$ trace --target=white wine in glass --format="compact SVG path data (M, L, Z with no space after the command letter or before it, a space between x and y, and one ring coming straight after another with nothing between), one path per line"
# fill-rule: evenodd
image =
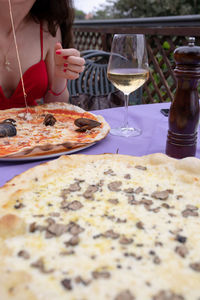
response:
M125 136L125 137L136 136L141 134L141 129L129 126L128 117L128 113L129 95L143 85L149 76L149 70L147 53L145 39L144 35L140 34L116 34L113 39L111 51L111 55L109 60L107 73L108 79L112 82L115 87L124 93L125 107L124 124L120 127L111 129L110 133L114 135Z

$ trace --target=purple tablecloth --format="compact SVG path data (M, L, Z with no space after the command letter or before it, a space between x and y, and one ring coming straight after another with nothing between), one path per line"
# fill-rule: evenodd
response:
M142 134L139 136L126 138L109 135L103 140L88 148L77 153L86 154L91 154L114 153L125 154L129 155L140 156L158 152L165 153L165 149L168 126L168 118L164 116L160 113L160 108L169 108L169 103L159 104L152 104L132 106L129 107L129 123L134 126L142 129ZM28 169L47 160L37 160L39 161L23 162L0 162L0 186L3 186L6 182L15 176ZM111 127L121 125L124 115L124 108L115 108L98 111L95 111L95 114L99 114L103 116L110 125ZM200 158L200 140L198 136L197 154L195 155Z

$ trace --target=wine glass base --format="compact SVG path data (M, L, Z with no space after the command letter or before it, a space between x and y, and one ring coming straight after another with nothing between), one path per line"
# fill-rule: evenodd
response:
M113 128L110 130L110 134L112 135L126 137L136 136L141 135L142 131L141 130L137 128L132 128L121 127L117 128Z

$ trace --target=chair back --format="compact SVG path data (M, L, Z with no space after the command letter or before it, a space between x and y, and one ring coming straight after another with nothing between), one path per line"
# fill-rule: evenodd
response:
M68 80L68 88L70 97L69 101L73 104L81 107L86 110L90 110L103 109L111 107L122 106L124 105L124 97L122 92L118 91L112 83L108 80L107 75L107 69L109 58L111 54L107 52L99 50L86 50L81 52L81 56L85 59L85 67L84 71L80 74L79 78L74 80ZM139 89L130 95L129 105L142 103L142 88Z
M110 54L111 53L103 51L95 50L86 50L81 52L81 56L85 58L85 67L84 71L80 74L79 78L75 80L68 80L68 89L71 96L75 96L78 94L88 94L91 96L95 95L96 96L100 96L107 95L111 92L114 92L116 89L111 82L107 79L107 66Z

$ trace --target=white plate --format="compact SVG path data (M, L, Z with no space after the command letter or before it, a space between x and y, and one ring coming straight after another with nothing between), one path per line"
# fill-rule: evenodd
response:
M85 146L80 147L70 150L51 154L47 155L32 156L28 157L21 157L17 158L17 157L4 158L0 158L0 162L10 162L31 161L38 160L49 159L61 156L61 155L65 155L72 154L85 149L89 147L90 147L95 144L95 142L90 144L89 144Z

